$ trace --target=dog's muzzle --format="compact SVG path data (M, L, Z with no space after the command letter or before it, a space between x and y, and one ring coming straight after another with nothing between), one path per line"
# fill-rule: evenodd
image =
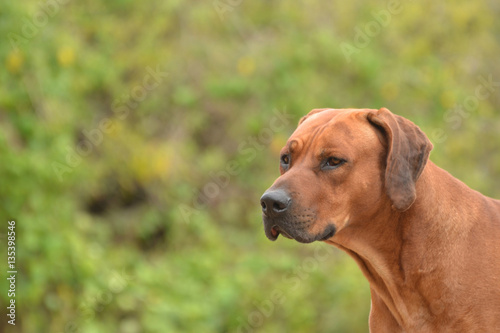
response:
M261 199L261 203L264 223L265 233L268 238L273 241L277 239L280 233L288 238L292 238L283 228L280 221L286 220L292 200L289 194L283 190L271 190L265 192Z
M280 234L287 238L295 240L302 243L309 243L317 240L322 241L331 238L336 233L336 228L334 224L330 222L319 234L311 234L308 229L316 219L316 213L310 209L306 209L292 205L293 200L290 194L286 191L282 189L273 189L265 192L261 199L261 204L263 215L263 220L265 233L268 239L275 241Z

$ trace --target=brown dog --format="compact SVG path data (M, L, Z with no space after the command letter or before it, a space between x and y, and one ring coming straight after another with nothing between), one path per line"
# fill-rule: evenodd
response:
M279 234L304 243L324 241L343 250L355 259L369 282L372 296L369 322L370 332L500 332L500 201L489 198L473 190L428 160L432 145L426 136L415 124L383 108L379 110L361 109L315 109L300 120L299 125L281 152L280 176L261 198L265 233L269 239L276 240Z

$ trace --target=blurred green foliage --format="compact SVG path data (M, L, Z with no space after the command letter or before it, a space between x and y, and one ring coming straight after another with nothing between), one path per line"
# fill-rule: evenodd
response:
M496 1L401 1L400 10L379 22L389 2L343 1L164 1L6 1L0 10L0 52L2 88L0 92L1 219L0 242L5 249L7 219L17 220L17 324L15 329L5 322L7 280L0 281L2 311L1 332L366 332L370 300L368 286L352 259L322 244L301 245L281 238L275 244L266 240L262 229L258 198L278 175L278 152L302 115L317 107L385 107L416 122L436 144L431 159L474 188L490 196L500 197L499 110L499 87L494 85L488 97L476 97L482 79L500 82L499 5ZM275 109L290 117L269 136ZM347 58L341 44L356 47L357 51Z

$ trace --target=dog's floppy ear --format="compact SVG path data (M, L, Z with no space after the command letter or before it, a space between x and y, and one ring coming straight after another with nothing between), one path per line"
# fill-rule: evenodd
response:
M311 110L308 114L302 117L299 121L298 125L300 125L309 117L320 112L321 112L325 110L329 110L329 108L324 108L320 109L315 109Z
M385 108L368 113L367 118L374 125L381 130L387 141L387 160L385 174L385 185L387 194L392 201L394 208L400 211L405 211L412 205L416 198L416 191L415 184L423 170L427 162L431 150L434 147L425 134L412 122L402 117L395 115Z

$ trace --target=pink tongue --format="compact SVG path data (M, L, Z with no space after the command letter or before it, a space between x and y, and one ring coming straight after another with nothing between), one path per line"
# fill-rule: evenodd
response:
M273 237L277 237L279 234L279 233L273 226L271 229L271 233Z

